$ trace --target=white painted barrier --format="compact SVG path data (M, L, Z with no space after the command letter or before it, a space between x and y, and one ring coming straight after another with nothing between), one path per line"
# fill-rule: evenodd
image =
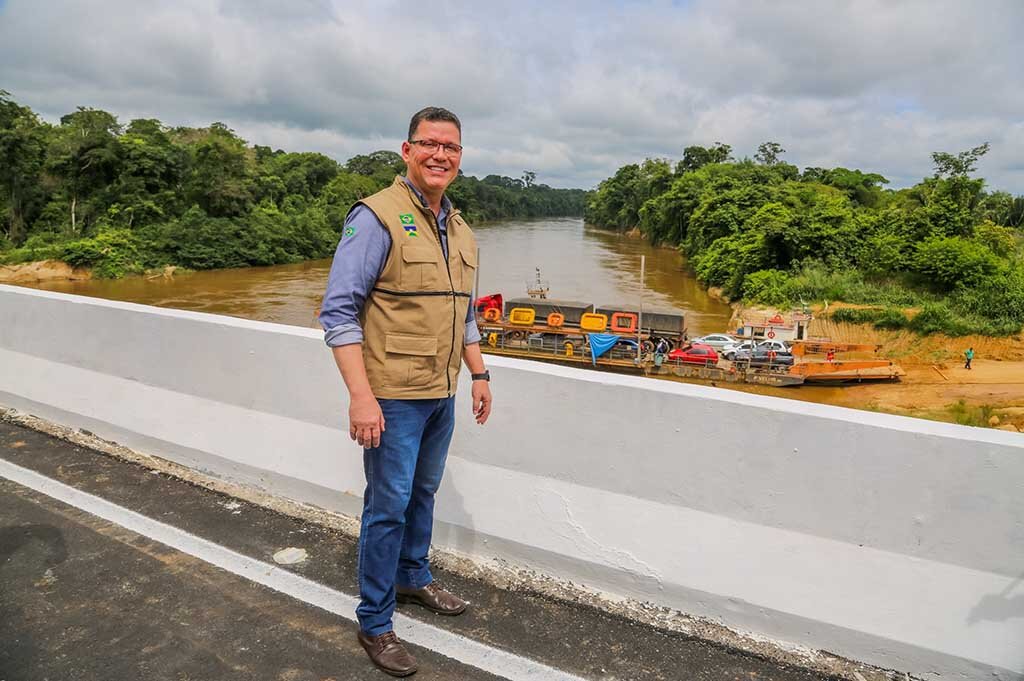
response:
M468 394L460 394L459 420L437 509L436 543L482 557L498 557L574 582L718 620L725 625L926 677L1024 680L1024 436L680 384L489 357L495 400L493 419L482 429L471 421ZM344 388L319 331L0 286L0 402L211 473L346 513L358 513L363 485L360 448L348 439Z

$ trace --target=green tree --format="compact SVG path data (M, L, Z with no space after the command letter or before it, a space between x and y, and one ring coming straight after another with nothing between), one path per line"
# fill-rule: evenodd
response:
M383 183L390 183L396 175L404 175L407 167L399 154L393 151L379 150L366 155L358 155L351 158L345 165L345 170L348 172L373 178L377 181Z
M44 164L46 144L46 128L32 111L15 103L8 92L0 89L0 189L3 193L3 205L6 209L6 237L17 246L23 241L27 232L27 223L31 218L32 212L37 209L42 196L40 175Z
M980 158L989 151L990 146L987 142L967 151L961 152L955 155L944 152L933 152L932 157L935 168L935 176L939 178L965 178L975 171Z
M873 207L880 205L883 199L882 185L887 185L890 181L881 175L874 173L864 173L859 170L853 170L839 167L834 169L806 168L801 177L804 182L815 182L843 190L852 200L864 206Z
M590 223L619 228L633 228L640 223L640 210L646 201L664 192L671 186L673 175L669 162L664 159L646 159L643 164L633 164L621 167L616 175L603 182L589 204L585 217Z
M988 247L957 236L936 237L918 244L915 263L917 271L929 277L935 286L941 290L950 291L958 287L971 287L977 285L1003 269L1001 261Z
M787 289L791 277L786 271L771 269L758 271L745 276L742 293L744 298L769 305L778 306L786 304L789 299L789 293Z
M687 235L691 217L699 205L706 184L711 181L712 174L702 168L701 172L688 172L676 178L668 190L651 198L640 209L640 227L643 234L654 243L665 243L676 245L682 244Z
M160 221L178 212L181 205L181 188L189 168L189 159L186 150L172 142L169 129L154 119L135 119L118 139L120 162L118 175L111 188L111 204L107 211L110 222L130 228Z
M981 198L979 209L981 217L996 224L1014 228L1024 227L1024 196L1015 197L1008 192L1002 191L996 191L985 195Z
M325 155L313 152L303 153L277 153L259 165L259 177L279 177L286 195L300 195L310 200L320 193L323 189L341 170L338 163Z
M47 171L62 180L62 192L67 206L71 234L85 233L90 220L98 213L102 199L100 195L116 178L119 171L121 149L117 137L122 132L115 116L102 110L79 107L76 112L63 116L48 148L46 166Z
M324 187L316 201L316 205L322 212L330 227L337 235L341 236L344 221L350 208L355 202L372 194L382 188L380 184L374 181L371 177L347 172L340 172Z
M190 138L189 150L191 158L192 170L186 189L186 194L190 201L200 206L209 215L215 217L230 217L241 216L252 207L254 199L254 186L250 161L245 142L224 124L217 122L206 129L191 131L179 131L179 135Z
M724 163L731 160L731 146L720 142L716 142L710 147L704 147L697 145L689 146L684 149L683 157L676 167L676 174L681 174L698 170L706 165L714 163Z
M875 275L883 275L906 270L911 262L912 245L903 234L890 231L879 231L866 238L857 260L866 271Z
M1002 258L1012 258L1016 250L1016 240L1014 232L1011 228L996 224L989 220L985 219L974 228L974 240L983 245Z
M785 153L785 149L779 143L772 141L768 141L759 145L757 152L754 156L754 160L763 165L774 165L780 162L781 155Z

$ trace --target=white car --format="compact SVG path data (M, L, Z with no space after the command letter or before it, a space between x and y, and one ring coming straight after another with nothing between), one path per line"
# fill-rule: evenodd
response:
M691 343L702 344L710 346L717 350L722 350L727 346L740 342L735 338L727 334L710 334L705 336L692 339Z
M755 348L762 347L766 349L773 350L778 353L791 353L791 348L782 341L771 339L758 342L747 340L722 347L721 355L726 359L731 360L735 358L737 352L752 352Z

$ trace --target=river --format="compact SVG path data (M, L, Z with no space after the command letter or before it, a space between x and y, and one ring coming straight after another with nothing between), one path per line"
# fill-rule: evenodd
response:
M675 249L654 247L644 240L585 226L581 219L504 220L479 225L474 229L480 249L480 294L501 293L508 297L525 296L527 284L532 284L540 267L542 279L548 283L551 297L607 304L637 305L685 313L690 336L728 329L731 307L709 296L686 268L684 260ZM230 269L151 277L134 276L116 280L101 280L48 282L38 286L48 290L302 326L315 326L315 312L320 303L331 261L318 260L289 265ZM640 256L647 256L644 285L640 280Z

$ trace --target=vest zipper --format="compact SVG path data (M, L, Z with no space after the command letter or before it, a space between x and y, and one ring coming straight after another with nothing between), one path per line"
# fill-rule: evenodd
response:
M467 298L471 298L471 293L458 292L454 292L446 290L442 291L395 291L379 287L374 287L371 291L383 293L388 295L409 297L426 296L450 296Z
M444 259L448 276L451 294L453 319L451 345L449 355L445 369L447 384L447 392L449 399L452 395L450 367L453 356L456 336L455 324L457 323L457 312L456 297L457 293L455 290L450 268L449 256L451 248L451 241L449 232L448 247L448 254L442 246L439 226L436 217L431 209L426 210L430 216L431 224L434 230L438 245L442 252L442 256ZM447 225L451 226L450 217Z

